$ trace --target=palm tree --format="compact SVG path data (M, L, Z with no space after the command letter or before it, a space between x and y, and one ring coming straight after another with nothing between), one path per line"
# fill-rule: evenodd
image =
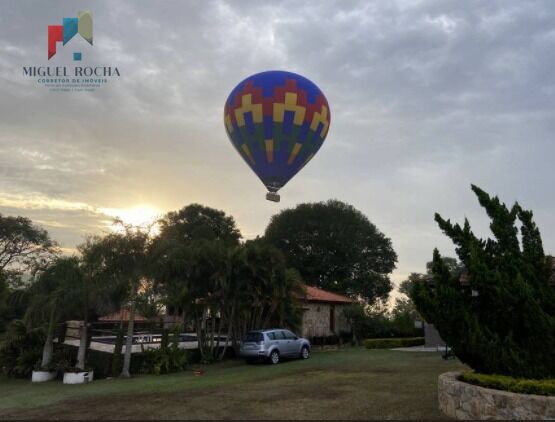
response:
M116 292L120 299L124 297L128 311L128 323L123 367L120 376L126 378L130 377L130 368L133 339L135 314L137 303L140 297L140 293L150 281L148 277L149 251L151 240L149 236L150 228L136 227L118 222L122 230L114 233L109 234L104 237L94 239L95 245L94 261L96 277L101 278L112 285L112 292Z
M79 284L73 291L73 302L78 309L77 311L79 318L83 321L83 325L80 331L80 341L78 350L76 367L82 370L85 369L87 346L88 341L90 320L93 315L100 315L114 311L120 308L123 298L121 286L115 284L106 274L104 265L104 245L101 238L91 236L86 239L84 243L78 246L78 249L81 254L80 267L82 276Z
M53 343L56 326L64 316L70 316L75 312L73 298L75 290L81 283L81 273L79 267L79 260L75 257L57 259L39 275L37 279L30 288L31 296L31 301L25 315L24 320L27 325L33 326L46 323L46 340L43 349L41 367L46 369L51 363L53 351Z
M248 330L264 328L271 324L288 325L292 328L298 323L298 308L294 302L295 293L300 294L303 288L301 277L295 270L287 270L282 252L260 239L246 242L235 254L232 273L235 290L235 312L236 316L233 322L233 342L235 349L242 335Z

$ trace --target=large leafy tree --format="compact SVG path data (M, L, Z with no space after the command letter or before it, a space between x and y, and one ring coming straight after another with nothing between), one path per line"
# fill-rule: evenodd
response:
M273 216L265 232L264 238L284 253L288 266L296 268L307 283L326 289L356 297L360 297L370 303L387 297L392 288L389 275L395 267L397 256L389 239L359 211L352 206L336 200L324 202L301 204L294 208L285 210Z
M411 294L413 301L424 318L435 325L443 339L451 346L458 357L475 370L485 373L494 373L521 377L542 378L555 376L555 360L552 355L555 348L555 291L550 282L551 262L544 254L540 232L533 220L532 212L524 209L517 203L509 208L496 197L492 197L476 186L471 187L491 220L490 228L493 235L492 239L480 239L472 232L469 222L465 221L464 225L454 224L436 214L435 219L441 229L455 243L457 254L467 271L465 283L461 284L461 277L447 265L435 249L431 270L431 278L417 283Z
M33 224L31 220L22 216L13 217L0 215L0 273L2 273L5 280L13 283L23 274L32 270L42 268L55 256L58 251L56 245L51 239L47 231Z
M17 318L22 318L29 299L22 281L26 278L31 279L36 272L42 270L55 258L59 251L56 245L51 239L47 231L36 225L28 218L7 216L0 215L0 332L4 332L7 322Z
M177 211L166 214L160 221L160 240L172 239L178 242L185 243L196 240L219 240L231 244L238 244L241 235L232 216L226 215L223 211L197 204L191 204Z

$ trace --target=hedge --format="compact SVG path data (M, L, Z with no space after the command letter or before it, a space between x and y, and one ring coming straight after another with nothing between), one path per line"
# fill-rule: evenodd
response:
M364 346L368 349L384 349L402 347L407 347L423 345L425 342L424 337L410 337L406 338L390 338L368 339L364 340Z
M543 395L546 396L555 396L555 378L541 380L518 378L500 375L494 375L482 374L469 371L470 372L465 372L459 376L459 380L465 382L483 387L513 392L517 393Z

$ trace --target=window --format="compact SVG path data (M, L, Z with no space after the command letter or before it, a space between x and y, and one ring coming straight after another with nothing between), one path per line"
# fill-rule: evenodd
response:
M276 339L275 336L275 332L269 332L268 334L267 332L267 336L270 340L274 340Z
M281 331L277 331L273 332L273 333L275 337L275 340L283 340L284 338L283 332Z
M248 332L245 337L243 341L246 342L262 342L263 340L263 334L260 332Z
M284 335L285 339L290 340L292 340L296 338L295 334L289 331L282 331L282 332Z

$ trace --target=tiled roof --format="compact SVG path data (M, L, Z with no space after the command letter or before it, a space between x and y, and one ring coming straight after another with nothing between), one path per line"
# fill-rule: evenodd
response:
M338 294L321 289L311 286L305 286L306 291L306 295L300 298L309 302L317 302L340 303L352 303L353 301L351 298Z
M128 321L129 319L129 315L128 310L124 309L101 317L99 317L99 321ZM135 313L134 317L134 321L147 321L148 319L137 313Z

